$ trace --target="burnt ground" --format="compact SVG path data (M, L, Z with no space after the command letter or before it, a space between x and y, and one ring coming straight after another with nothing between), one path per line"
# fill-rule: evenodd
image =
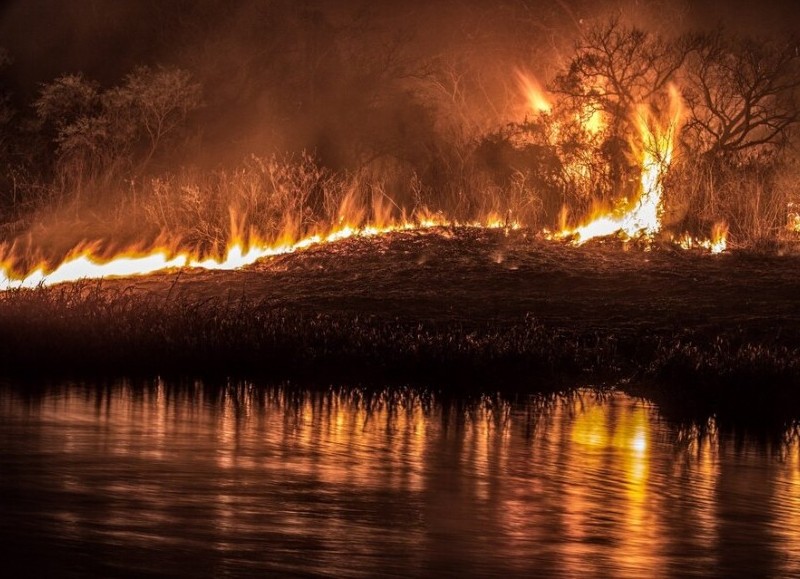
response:
M626 333L691 331L695 332L734 333L800 345L800 257L733 253L716 256L662 246L649 251L612 241L578 247L547 241L519 231L506 232L471 229L439 229L432 232L406 232L373 239L353 239L263 261L241 271L227 272L186 271L150 277L133 283L122 279L112 282L155 294L201 299L244 296L294 310L350 315L368 315L429 323L457 323L466 327L488 324L508 325L530 316L547 325L574 330Z
M649 251L612 240L579 247L544 240L527 232L444 228L425 232L407 232L369 239L352 239L262 261L243 270L224 272L192 271L169 272L143 278L88 282L76 291L66 286L8 296L0 304L0 338L6 345L0 357L6 373L29 373L31 368L56 375L174 373L179 375L264 376L269 379L323 382L423 383L428 386L477 384L479 389L561 387L565 384L609 383L673 400L691 399L702 407L725 399L772 406L800 405L800 257L733 252L717 256L656 245Z

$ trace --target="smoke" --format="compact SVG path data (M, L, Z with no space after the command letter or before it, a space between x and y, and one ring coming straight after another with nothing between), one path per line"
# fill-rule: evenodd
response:
M234 2L226 0L74 0L14 0L0 10L0 42L15 59L3 82L23 113L41 86L61 74L79 71L107 87L118 82L137 65L173 65L189 70L204 86L205 106L193 120L196 139L191 161L202 165L237 161L246 154L305 149L315 151L324 164L333 168L355 168L382 158L411 165L437 147L439 139L467 139L479 131L508 122L518 94L513 71L523 69L545 82L560 65L582 27L617 10L630 20L662 28L690 27L723 21L734 27L740 22L752 28L755 21L770 29L789 21L790 2L753 8L747 0L666 1L508 0L493 3L459 0L377 3L364 0L336 1L253 0Z

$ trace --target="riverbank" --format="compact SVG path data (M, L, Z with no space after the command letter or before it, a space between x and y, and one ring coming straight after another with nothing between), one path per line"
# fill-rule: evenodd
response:
M329 384L413 384L449 390L547 390L577 383L630 384L702 405L800 407L800 292L800 257L735 253L716 256L655 246L650 252L609 241L578 248L537 239L520 230L511 232L444 228L425 233L405 232L372 239L351 239L260 262L244 270L225 272L176 271L140 278L66 284L47 289L10 291L0 295L0 372L6 376L56 379L107 376L247 377Z

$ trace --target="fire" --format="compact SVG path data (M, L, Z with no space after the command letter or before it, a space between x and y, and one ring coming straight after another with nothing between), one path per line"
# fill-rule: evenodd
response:
M641 238L650 239L661 230L661 223L663 188L663 178L672 161L675 139L682 117L682 105L679 93L673 88L670 92L670 113L667 122L663 123L653 115L649 108L644 106L640 107L636 118L641 142L638 147L641 170L639 198L632 203L623 198L612 211L597 215L585 224L571 229L567 228L561 230L555 237L562 238L572 238L577 246L591 239L623 233L628 238Z
M800 203L796 203L790 202L787 206L788 211L787 214L787 229L792 232L796 233L800 233Z
M350 238L367 238L398 231L425 230L446 226L458 226L500 229L518 229L519 223L491 215L479 222L459 223L439 215L419 214L410 220L392 221L377 211L373 223L364 225L364 213L343 206L342 214L355 216L350 220L343 218L326 232L268 241L250 233L242 234L236 226L232 228L231 240L222 255L201 255L194 251L181 250L176 243L157 243L147 248L128 248L111 255L101 251L102 243L78 245L59 265L51 266L44 261L22 273L15 270L15 255L0 256L0 291L12 288L32 288L85 279L139 276L170 269L191 268L210 270L230 270L242 268L265 258L296 252L318 245L332 243ZM543 232L548 239L571 239L576 246L595 238L621 234L628 239L652 240L661 230L664 176L672 164L676 137L682 118L682 100L674 86L670 91L670 109L666 118L660 118L647 106L640 106L635 117L638 135L634 148L641 168L638 197L633 201L623 198L610 210L597 210L589 221L577 227L567 227L565 213L558 233ZM531 111L551 115L554 107L535 78L518 71L517 77ZM687 235L673 240L684 249L702 248L714 253L725 251L727 244L727 226L720 222L714 228L709 239L697 239ZM601 111L586 107L577 118L587 133L596 134L604 129L605 120ZM789 228L800 232L800 214L791 203L789 209ZM577 177L589 178L589 167L577 163L566 167ZM553 121L553 131L560 131L560 123Z
M704 249L709 251L713 254L718 254L724 252L727 248L727 241L728 227L725 222L717 222L712 228L711 237L707 239L697 239L687 234L675 240L682 249Z
M526 97L528 106L533 113L550 113L552 110L552 104L546 96L541 86L535 78L518 70L516 73L520 89Z
M585 130L594 135L599 133L604 130L606 125L604 116L601 110L595 106L589 105L585 105L580 116L580 120Z
M0 290L15 288L31 288L87 279L142 276L160 271L179 268L189 268L211 270L234 270L252 264L261 259L300 251L313 246L337 242L351 238L367 238L400 231L418 230L423 231L441 227L463 227L497 229L518 229L520 224L491 215L483 221L462 223L448 220L438 215L421 214L416 220L404 221L386 225L352 225L343 220L340 224L324 234L315 234L293 240L268 243L256 237L236 234L221 257L202 256L192 252L175 250L164 244L146 250L128 249L109 257L103 257L98 250L99 244L84 244L77 247L54 269L42 263L27 273L17 276L12 265L13 258L0 259Z

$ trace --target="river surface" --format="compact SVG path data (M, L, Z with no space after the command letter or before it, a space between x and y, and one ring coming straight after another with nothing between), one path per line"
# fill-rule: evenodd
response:
M46 387L0 386L0 533L6 576L231 576L252 575L361 577L384 576L561 576L565 577L754 576L800 576L800 450L795 432L767 441L707 424L678 424L665 420L651 404L619 393L582 392L565 396L453 400L414 390L391 390L369 394L353 389L310 391L288 387L171 385L158 381L144 385L122 383L106 386L72 384Z

